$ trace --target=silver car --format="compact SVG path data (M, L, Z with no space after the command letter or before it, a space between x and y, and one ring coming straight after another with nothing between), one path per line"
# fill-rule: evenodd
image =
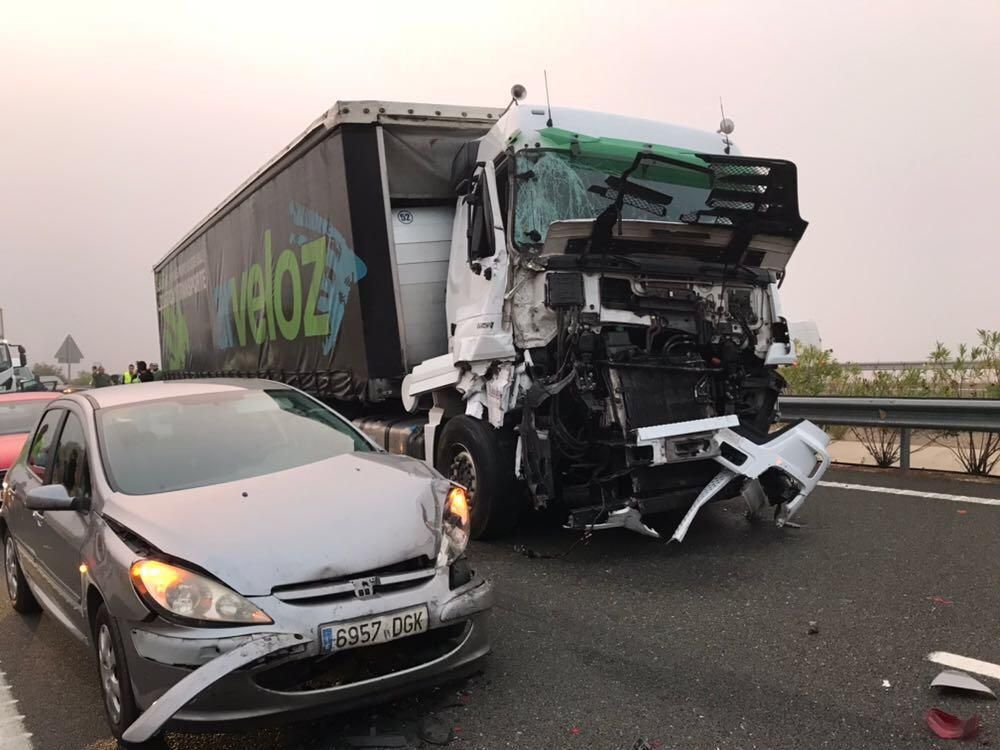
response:
M493 597L490 584L473 574L464 556L470 528L466 493L418 460L383 453L341 416L299 390L265 380L151 382L76 393L51 401L3 484L0 518L7 587L14 609L23 613L42 607L94 649L108 722L116 739L141 744L167 727L194 728L281 716L302 716L371 703L472 670L489 649L487 618Z

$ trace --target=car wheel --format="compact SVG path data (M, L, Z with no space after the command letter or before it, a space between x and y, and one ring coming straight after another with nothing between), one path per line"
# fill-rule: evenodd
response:
M4 534L4 565L7 590L13 609L20 613L25 614L38 612L40 608L28 585L20 565L15 540L11 534Z
M451 418L445 425L440 438L436 467L443 475L466 487L468 491L471 514L471 538L476 539L494 538L508 533L516 523L522 505L514 480L513 451L507 436L482 421L462 415Z
M96 655L99 683L107 719L114 736L119 742L121 747L146 747L146 744L138 745L122 742L122 735L141 713L135 703L130 676L119 629L115 620L110 614L106 606L102 602L97 611L94 624L93 641Z

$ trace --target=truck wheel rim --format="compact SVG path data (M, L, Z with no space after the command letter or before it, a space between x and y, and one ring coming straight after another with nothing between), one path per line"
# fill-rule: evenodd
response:
M476 481L476 470L475 463L468 449L463 445L458 445L450 466L450 478L466 488L470 505L475 501Z
M102 624L99 631L98 640L98 654L102 686L102 690L111 719L114 724L119 723L121 712L121 697L120 684L117 673L117 664L110 631L106 624Z
M9 595L12 600L16 600L18 593L17 567L16 553L12 537L8 537L5 547L5 565L6 579Z

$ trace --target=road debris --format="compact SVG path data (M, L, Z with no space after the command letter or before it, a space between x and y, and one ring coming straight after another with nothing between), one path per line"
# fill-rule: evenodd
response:
M882 683L882 687L885 689L890 689L891 687L891 682L887 679L883 679Z
M935 596L928 597L928 600L932 602L933 604L941 606L948 606L953 605L954 601L943 597L935 595Z
M981 718L979 714L973 714L969 719L965 720L936 708L931 708L927 713L925 719L928 726L940 739L971 739L978 734L981 724Z
M423 741L431 745L442 746L450 744L455 737L451 724L438 718L430 717L421 722L418 732L418 737Z
M963 672L949 669L943 671L937 675L931 683L931 687L971 692L990 696L996 698L994 691L978 680Z
M347 737L343 740L349 747L354 748L382 749L383 748L408 748L410 746L405 736L393 734L371 734L364 736Z
M813 635L819 634L820 630L817 621L809 621L807 629L807 634Z

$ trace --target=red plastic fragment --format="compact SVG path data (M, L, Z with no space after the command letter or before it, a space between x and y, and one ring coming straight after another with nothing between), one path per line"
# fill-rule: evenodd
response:
M965 720L936 708L931 708L926 715L926 722L928 726L940 739L969 739L974 737L978 734L981 723L981 718L979 714L972 715L969 719Z
M948 606L953 604L953 601L940 596L934 596L932 597L928 597L932 602L933 604L937 605Z
M581 729L575 726L570 729L570 733L574 735L578 735L581 733Z

